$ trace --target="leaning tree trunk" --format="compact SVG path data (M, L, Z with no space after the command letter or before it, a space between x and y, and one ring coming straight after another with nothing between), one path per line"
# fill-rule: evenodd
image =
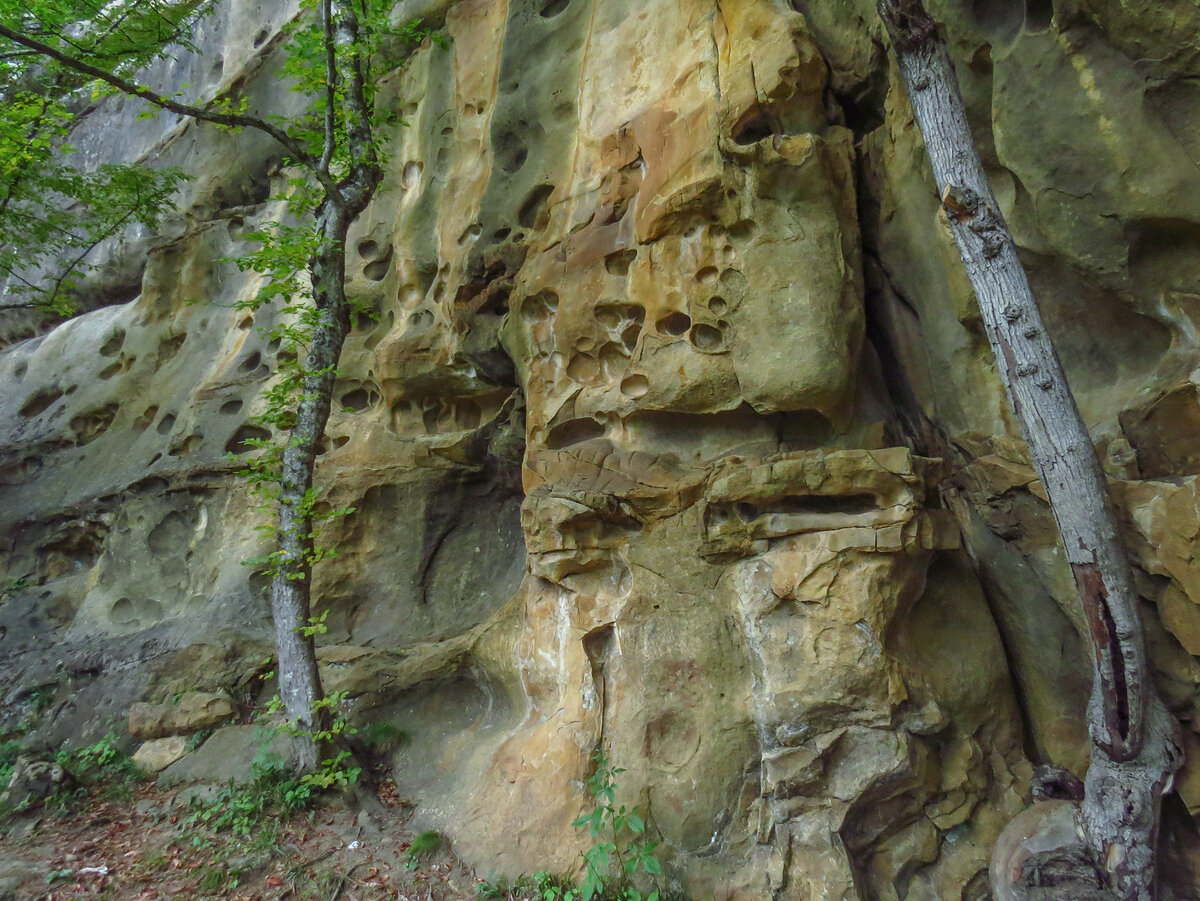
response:
M369 204L382 178L372 130L359 25L354 6L347 0L323 0L319 5L326 57L325 142L317 170L326 194L317 212L318 248L308 263L317 318L305 362L306 374L292 432L283 454L280 486L279 561L272 585L272 611L275 625L280 695L288 721L299 739L297 767L302 772L313 772L320 762L331 715L324 705L310 620L311 566L315 557L311 494L317 451L329 416L340 354L350 327L350 311L344 289L347 230ZM329 170L338 146L337 115L345 117L345 144L354 162L347 176L335 185Z
M351 322L344 292L345 240L348 223L341 206L326 200L317 218L321 242L309 265L317 317L305 363L306 373L290 438L283 451L279 496L278 563L272 585L272 612L275 626L279 689L286 717L297 739L297 766L300 772L312 772L319 764L323 744L319 735L328 731L329 711L320 704L323 698L316 660L314 634L310 627L311 572L314 550L311 490L317 451L329 417L337 364Z
M1083 799L1074 817L1086 854L1064 856L1082 862L1075 873L1062 874L1060 855L1055 879L1064 879L1052 897L1067 898L1098 889L1114 898L1147 899L1154 897L1155 859L1161 798L1179 764L1174 722L1153 689L1131 570L1120 543L1103 470L1042 320L1012 239L988 185L972 137L947 46L920 0L878 0L879 12L888 29L913 112L925 140L946 216L974 290L1002 381L1029 448L1035 470L1043 482L1078 589L1092 644L1093 688L1086 715L1093 746ZM1018 886L1032 887L1038 866L1025 866L1023 872L1001 874Z

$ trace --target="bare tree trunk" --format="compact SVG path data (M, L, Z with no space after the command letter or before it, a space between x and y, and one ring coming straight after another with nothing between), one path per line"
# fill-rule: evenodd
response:
M1065 874L1054 866L1055 898L1083 897L1088 892L1116 898L1147 899L1154 897L1155 859L1161 798L1180 762L1175 724L1155 692L1146 655L1132 573L1118 537L1105 476L1038 309L1012 239L988 185L970 132L948 49L920 0L878 0L879 12L888 29L913 111L925 140L944 209L976 296L999 372L1049 500L1087 619L1093 651L1093 689L1086 715L1094 749L1076 824L1086 849L1091 872ZM1038 865L1006 874L1017 886L1034 887Z
M328 731L330 716L324 705L312 632L306 631L311 615L311 566L315 550L310 496L318 447L328 421L341 351L351 325L345 292L345 242L348 228L368 205L382 177L371 128L371 111L367 101L357 17L348 0L325 0L319 5L327 63L324 149L316 173L325 188L325 198L317 213L318 249L308 263L317 317L305 363L306 375L293 429L283 453L280 490L279 561L272 585L272 612L275 625L280 693L286 716L299 738L297 767L302 772L313 772L320 762L323 748L318 736ZM347 145L354 162L348 175L334 186L329 166L337 148L338 84L342 86Z
M287 718L298 738L298 767L302 773L315 770L323 751L316 735L328 729L328 710L318 705L323 697L317 666L313 633L305 630L310 624L311 563L314 549L310 494L317 452L330 412L337 365L350 324L344 286L346 219L340 206L326 201L317 217L322 241L310 264L313 295L318 317L305 363L306 374L292 432L283 453L280 484L279 561L272 586L272 612L275 626L280 695Z

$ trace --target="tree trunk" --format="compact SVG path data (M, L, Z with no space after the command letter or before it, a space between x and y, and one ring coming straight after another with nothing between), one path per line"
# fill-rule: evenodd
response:
M317 736L328 731L331 713L324 707L313 634L306 631L311 615L311 568L314 552L311 494L317 450L329 416L340 354L350 327L350 310L345 294L345 242L348 228L367 207L382 177L371 126L371 108L367 101L359 25L353 6L345 0L325 0L319 5L327 65L326 81L325 142L316 173L326 192L317 213L318 249L308 263L317 317L305 363L306 374L294 427L282 457L278 538L280 558L272 586L272 611L275 625L280 693L286 716L300 740L297 765L300 772L312 772L320 763L324 748ZM354 162L346 178L333 186L329 166L337 148L336 106L339 99L334 87L340 83L344 90L345 141Z
M281 554L272 586L272 611L275 625L280 695L288 721L299 739L297 766L301 772L312 772L319 764L323 748L315 735L328 730L329 712L318 704L323 698L317 667L313 634L305 630L310 624L311 565L314 549L311 491L317 450L329 416L338 360L350 325L348 305L344 294L345 238L349 222L342 207L326 200L317 217L322 240L309 265L317 317L305 363L306 374L291 436L283 451L279 501L278 549Z
M1065 898L1086 890L1131 900L1154 897L1155 858L1161 797L1180 761L1174 722L1153 689L1131 570L1119 541L1105 476L1039 312L1012 239L988 185L971 135L948 48L919 0L878 0L880 15L887 26L914 115L925 140L943 207L976 296L1002 381L1048 497L1088 623L1093 653L1093 688L1086 715L1093 747L1084 798L1075 817L1092 865L1062 882L1054 897ZM1033 867L1007 876L1030 887Z

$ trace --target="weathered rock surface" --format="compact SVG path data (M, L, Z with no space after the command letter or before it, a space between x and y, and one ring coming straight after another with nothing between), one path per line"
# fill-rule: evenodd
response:
M891 73L872 0L736 2L721 0L405 0L397 12L444 26L450 45L421 47L406 70L380 85L411 125L393 136L387 184L352 235L349 290L376 311L350 337L318 475L323 502L356 512L327 524L314 597L329 610L321 673L359 722L391 722L413 736L394 761L423 816L486 874L574 868L588 840L568 825L589 803L582 784L598 743L620 767L622 800L646 808L674 879L702 899L983 899L994 841L1028 801L1032 762L1086 769L1084 627L1045 498L1014 428L904 97ZM223 259L246 248L244 233L281 212L267 197L287 177L263 141L170 122L139 123L133 103L93 115L85 141L96 159L147 152L195 170L175 223L105 251L133 289L119 298L98 278L91 312L0 351L0 669L7 717L49 701L44 741L100 734L137 701L161 706L179 692L218 692L252 702L271 649L264 581L239 563L264 551L260 517L226 454L270 433L255 421L273 373L272 315L233 309L257 284ZM1196 897L1200 849L1188 811L1200 809L1200 501L1200 139L1200 14L1193 4L1060 0L929 2L951 38L976 137L1114 488L1143 597L1159 688L1188 733L1189 759L1166 817L1164 881L1168 897ZM275 112L294 102L273 75L273 35L288 8L231 0L199 36L210 57L174 62L159 77L207 85L244 78L251 106ZM256 740L235 726L162 774L223 781Z
M157 773L178 761L188 752L188 739L182 736L173 736L165 738L154 739L143 743L132 755L133 762L143 773L151 774Z
M214 727L232 718L235 713L234 700L224 691L215 693L201 692L185 692L163 704L135 703L130 709L128 721L128 732L136 739L144 740L176 735L185 735Z

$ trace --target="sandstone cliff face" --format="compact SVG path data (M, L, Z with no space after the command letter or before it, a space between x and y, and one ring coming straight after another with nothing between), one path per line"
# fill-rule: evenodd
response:
M318 476L328 504L357 508L323 536L340 556L321 565L314 591L331 624L321 654L327 687L348 690L353 718L396 723L414 736L395 758L399 780L465 857L487 873L572 868L586 839L568 825L589 803L582 785L597 743L622 767L621 792L649 812L675 877L698 898L986 898L986 862L1001 827L1027 803L1031 764L1052 761L1082 774L1088 753L1082 714L1090 678L1070 573L1058 554L1054 524L1007 409L905 100L891 73L871 0L407 0L398 14L443 24L450 46L425 45L384 87L410 124L392 140L387 184L353 233L350 290L374 309L350 338ZM136 702L201 688L250 699L270 643L263 581L240 562L263 551L259 514L226 454L267 433L253 421L272 376L271 316L232 309L256 284L229 262L253 224L281 213L268 197L285 177L268 142L165 121L139 122L131 105L94 114L84 143L94 158L147 155L192 169L179 215L159 236L129 235L95 283L95 310L23 341L17 320L0 358L0 662L8 717L50 698L47 742L99 731ZM1195 374L1200 363L1200 13L1188 2L939 0L928 6L947 25L979 145L1115 490L1144 600L1160 691L1184 724L1189 759L1168 814L1168 884L1177 897L1194 897L1191 811L1200 809L1200 665L1200 405ZM210 53L165 67L160 78L204 86L241 80L260 110L296 103L271 75L285 5L231 0L201 36Z

